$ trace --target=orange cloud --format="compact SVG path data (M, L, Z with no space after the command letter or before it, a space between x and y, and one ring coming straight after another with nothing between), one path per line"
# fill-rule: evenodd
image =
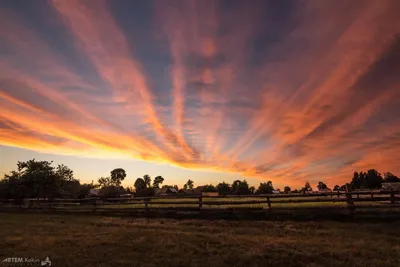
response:
M155 1L151 7L138 5L129 17L123 11L124 3L100 1L92 2L52 0L47 7L55 10L55 14L42 14L40 23L12 8L0 10L0 45L8 52L0 60L0 144L56 153L101 156L122 156L175 165L185 168L210 169L273 181L280 186L287 184L299 186L306 180L313 182L323 180L332 185L346 182L353 172L373 168L383 171L400 172L400 163L395 151L399 150L400 56L400 25L397 18L399 5L393 1L333 2L306 1L304 5L259 2L255 3L212 1ZM132 37L128 25L141 32L147 43ZM156 68L165 70L164 76L154 75ZM151 55L147 46L157 51L157 55ZM56 34L51 24L57 22ZM138 11L150 12L142 17Z
M177 144L185 142L181 139L178 139L174 133L165 127L159 118L153 103L153 95L149 87L146 75L143 73L141 63L131 57L131 50L125 37L109 12L104 1L100 1L96 3L95 8L87 6L79 1L64 2L60 1L52 1L53 5L56 9L63 17L75 36L83 47L104 80L108 82L117 93L119 99L123 99L126 104L134 107L135 112L141 113L149 123L151 123L157 133L164 138L166 146L174 152L177 152ZM188 145L184 144L186 150Z

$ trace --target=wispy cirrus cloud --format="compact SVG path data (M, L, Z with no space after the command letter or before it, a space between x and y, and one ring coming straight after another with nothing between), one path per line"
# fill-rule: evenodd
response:
M148 4L113 1L55 1L41 3L42 7L30 10L11 4L0 11L0 50L5 51L0 58L0 144L67 154L118 155L197 169L211 169L271 180L278 184L300 185L306 180L315 181L322 179L332 184L345 182L354 170L374 168L384 171L400 172L397 152L400 144L399 112L400 94L399 82L400 72L400 23L397 17L400 10L400 4L395 1L333 2L305 1L303 6L294 2L254 1L250 4L242 1L152 1ZM160 75L155 75L154 68L166 70ZM121 10L132 10L131 17ZM142 24L133 24L138 21L147 21ZM157 57L148 51L157 51Z

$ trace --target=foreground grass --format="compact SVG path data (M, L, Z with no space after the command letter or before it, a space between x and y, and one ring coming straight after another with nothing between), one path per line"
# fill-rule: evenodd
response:
M366 266L400 266L400 223L349 223L327 222L283 222L207 221L187 220L183 221L165 220L126 219L90 216L78 216L34 214L2 214L0 216L0 240L1 244L0 261L6 257L30 257L43 259L49 256L53 266L222 266Z
M0 239L1 245L0 260L9 257L51 258L52 266L228 266L394 266L400 266L400 223L386 223L376 224L366 223L306 222L255 222L233 221L189 221L127 219L87 216L74 217L65 215L15 214L0 214Z

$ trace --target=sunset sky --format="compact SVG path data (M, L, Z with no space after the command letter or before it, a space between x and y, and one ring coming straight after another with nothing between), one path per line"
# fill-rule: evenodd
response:
M49 160L69 166L81 181L86 182L108 175L113 168L123 167L128 175L124 185L133 185L135 179L147 173L152 176L161 175L166 179L165 183L183 185L189 177L198 185L246 178L252 186L271 179L275 187L291 186L298 189L307 179L314 186L320 179L332 187L350 180L353 172L371 168L400 175L400 0L347 1L343 0L288 1L146 0L84 1L0 0L0 175L15 169L17 160Z

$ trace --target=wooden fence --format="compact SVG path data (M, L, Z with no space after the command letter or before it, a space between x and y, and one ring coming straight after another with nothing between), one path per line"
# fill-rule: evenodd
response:
M179 210L232 209L279 209L281 210L294 208L299 209L303 208L308 209L313 208L330 209L330 204L341 203L345 204L333 208L348 208L352 210L359 208L367 209L372 208L400 207L400 191L357 191L355 192L332 192L308 194L278 194L256 195L237 195L215 196L187 195L160 196L152 197L116 198L96 198L74 199L26 199L22 200L6 199L0 200L0 211L6 211L12 209L47 209L63 211L83 210L95 212L100 210L120 208L127 211L132 210L158 210L162 209ZM325 203L318 207L315 203ZM362 203L370 203L367 205L362 205Z

